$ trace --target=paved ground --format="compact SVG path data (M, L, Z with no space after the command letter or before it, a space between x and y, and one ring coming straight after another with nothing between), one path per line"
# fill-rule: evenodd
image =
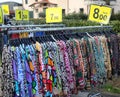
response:
M103 95L103 97L120 97L120 94L112 94L108 93L110 94L106 93L108 94L105 93L101 95Z
M88 97L89 92L79 92L78 95L73 95L70 97ZM120 94L116 94L104 93L104 95L103 93L101 97L120 97ZM93 96L96 97L100 97L98 96Z
M86 92L79 92L78 95L73 95L70 97L88 97L86 96L90 93Z

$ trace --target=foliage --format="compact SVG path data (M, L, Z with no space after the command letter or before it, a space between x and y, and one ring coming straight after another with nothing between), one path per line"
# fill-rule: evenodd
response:
M90 26L101 25L98 23L85 20L79 20L75 19L77 20L73 19L63 19L62 25L63 24L64 24L68 27L77 26ZM114 21L110 21L109 25L113 26L113 30L117 33L120 33L120 21L118 20ZM46 24L45 19L31 19L32 22L34 22L34 24L45 24L45 22ZM60 24L61 24L61 23L60 22Z
M103 87L104 90L108 92L120 94L120 88L112 86L112 85L107 83L107 85L106 83Z
M29 20L33 22L33 23L38 25L39 24L45 24L45 19L31 19Z
M111 15L111 19L109 20L119 20L120 22L120 13L116 13L118 14L113 14Z
M74 13L66 15L62 18L66 19L70 19L81 20L87 20L88 16L88 15L81 13Z
M46 13L42 12L40 13L39 14L40 19L41 18L45 18L45 14Z
M112 21L109 23L113 26L113 30L118 33L120 33L120 21Z

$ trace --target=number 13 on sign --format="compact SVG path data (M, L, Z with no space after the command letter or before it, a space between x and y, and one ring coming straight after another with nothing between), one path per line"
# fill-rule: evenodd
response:
M16 20L20 21L21 20L29 20L29 11L25 10L16 10L15 14Z
M112 8L106 6L92 5L91 4L90 9L89 20L97 22L104 24L108 24L109 23L110 15L111 17Z

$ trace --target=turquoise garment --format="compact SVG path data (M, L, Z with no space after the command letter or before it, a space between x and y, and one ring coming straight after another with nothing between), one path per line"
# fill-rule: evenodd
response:
M20 95L21 97L25 97L25 89L24 80L25 74L24 67L25 69L24 64L21 63L20 49L19 47L16 47L17 56L17 60L18 72L18 81L20 85Z
M14 82L14 87L15 97L21 96L20 95L20 89L18 79L18 71L17 60L16 62L17 58L17 52L15 47L11 47L12 52L13 56L12 65L13 63L13 68Z
M104 58L103 53L103 49L101 45L100 41L97 36L96 38L95 36L95 39L92 39L93 50L94 52L95 63L97 71L97 81L102 81L100 80L106 77L105 69Z

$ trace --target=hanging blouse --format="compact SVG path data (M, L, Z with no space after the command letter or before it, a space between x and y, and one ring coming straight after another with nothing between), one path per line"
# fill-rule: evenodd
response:
M1 76L3 85L2 83L3 96L7 97L9 94L9 97L43 97L64 96L69 97L73 94L77 93L80 90L86 89L88 90L102 83L103 83L104 79L110 78L112 73L114 72L115 73L119 72L119 64L116 64L115 60L119 62L117 51L119 54L119 42L117 45L116 42L119 41L119 38L115 39L116 36L113 35L109 37L104 36L100 36L88 37L86 36L81 39L78 39L72 38L66 41L61 40L53 42L49 41L50 42L44 42L40 43L36 41L36 43L27 44L22 43L15 47L13 46L4 46L4 48L2 54L2 65L3 71ZM118 48L117 50L116 50L115 46L116 47Z
M1 96L6 97L9 95L9 97L13 97L13 86L14 88L13 83L13 74L12 65L12 61L11 61L13 56L12 56L10 47L6 46L4 46L2 54L2 66L3 70L2 75L2 83L3 81L2 85L2 89L3 93L2 92L3 95Z

